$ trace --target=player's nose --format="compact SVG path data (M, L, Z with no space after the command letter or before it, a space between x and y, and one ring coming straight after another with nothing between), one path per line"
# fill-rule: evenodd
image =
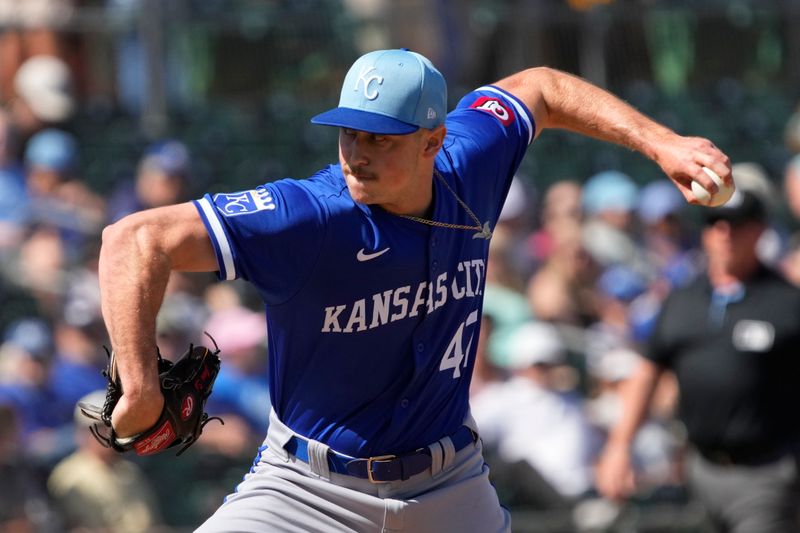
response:
M367 140L359 135L354 136L354 137L349 144L349 156L348 158L351 166L363 166L369 163Z

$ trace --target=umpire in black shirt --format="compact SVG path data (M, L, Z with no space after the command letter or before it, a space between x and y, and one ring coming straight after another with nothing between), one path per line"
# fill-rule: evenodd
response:
M800 290L759 262L755 247L766 225L766 206L754 193L738 191L724 207L705 209L702 242L707 261L706 272L687 287L673 292L666 301L643 358L623 395L623 415L612 431L597 468L597 487L607 496L618 500L631 494L635 488L629 449L635 433L647 413L652 393L661 373L666 369L674 371L680 389L679 416L686 428L691 449L687 457L686 471L689 488L702 503L719 531L742 533L799 533L800 481L798 470L800 435Z

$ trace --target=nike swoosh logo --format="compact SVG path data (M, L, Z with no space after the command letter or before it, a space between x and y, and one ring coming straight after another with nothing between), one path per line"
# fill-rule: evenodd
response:
M390 250L390 248L388 247L384 249L373 253L367 254L363 248L358 251L356 257L358 261L362 262L377 258Z

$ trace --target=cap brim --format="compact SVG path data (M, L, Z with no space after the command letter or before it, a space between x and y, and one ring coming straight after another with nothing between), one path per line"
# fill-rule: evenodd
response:
M724 221L730 224L741 224L749 222L759 222L763 221L763 217L749 213L735 212L721 212L713 211L713 208L706 208L706 210L710 212L704 214L703 220L706 225L711 226L721 221Z
M347 128L371 133L391 135L400 135L409 134L417 131L419 127L387 116L355 109L339 107L315 116L310 121L315 124Z
M742 199L738 202L734 202L735 197L725 204L715 208L704 208L703 215L704 222L708 225L712 225L719 221L725 221L732 224L739 224L752 221L757 222L761 222L765 220L767 216L766 208L762 202L754 193L748 192L742 192Z

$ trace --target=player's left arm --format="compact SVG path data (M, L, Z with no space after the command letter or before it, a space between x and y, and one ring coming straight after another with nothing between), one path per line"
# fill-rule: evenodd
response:
M732 181L729 157L707 139L681 135L647 117L614 95L578 77L548 67L536 67L519 72L494 84L512 94L526 105L534 117L537 136L543 129L552 128L565 129L636 150L657 163L690 203L697 202L691 190L691 182L695 180L708 190L716 192L718 186L700 169L704 166L713 170L729 185Z

